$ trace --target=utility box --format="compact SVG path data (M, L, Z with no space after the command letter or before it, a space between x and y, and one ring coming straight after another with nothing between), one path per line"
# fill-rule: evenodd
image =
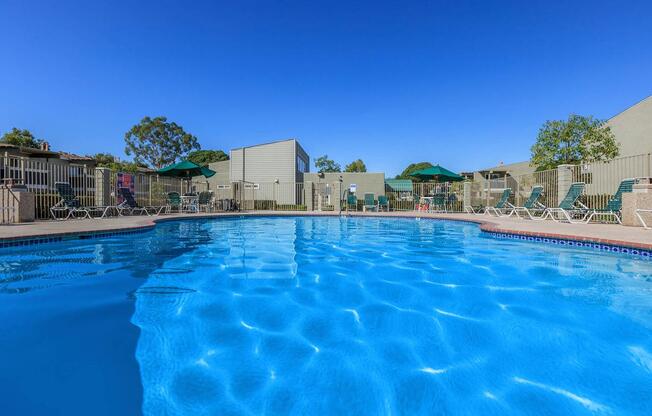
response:
M3 223L18 223L33 222L35 219L35 196L24 187L18 186L10 187L4 186L0 188L0 216Z
M623 225L632 226L642 226L636 215L636 209L652 209L652 178L637 178L638 183L634 184L631 193L622 193L622 221ZM640 214L648 216L649 214Z

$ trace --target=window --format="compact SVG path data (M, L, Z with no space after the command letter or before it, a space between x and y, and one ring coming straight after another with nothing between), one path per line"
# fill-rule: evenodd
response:
M297 170L300 172L305 172L309 171L307 169L308 166L306 161L304 160L299 156L297 156Z

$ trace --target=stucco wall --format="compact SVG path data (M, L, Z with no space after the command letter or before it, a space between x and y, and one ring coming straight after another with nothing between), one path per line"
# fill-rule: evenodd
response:
M319 173L308 173L304 175L304 180L316 183L334 183L339 181L339 177L341 176L343 180L343 189L349 189L351 184L356 184L357 188L356 194L360 198L364 197L364 193L374 193L376 197L379 195L385 195L385 178L384 173L351 173L343 172L341 173L324 173L322 178Z

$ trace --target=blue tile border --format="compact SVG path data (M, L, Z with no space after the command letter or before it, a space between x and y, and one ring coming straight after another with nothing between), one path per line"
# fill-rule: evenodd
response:
M78 233L59 235L55 235L47 237L38 237L0 241L0 248L28 246L73 240L77 239L82 240L86 240L104 238L125 235L144 233L152 230L154 227L143 227L143 228L124 230L119 230L108 232L100 232Z
M590 248L598 250L632 255L647 259L652 259L652 250L643 249L613 245L589 241L585 241L559 238L541 237L491 231L483 231L499 239L507 239L522 240L554 245Z

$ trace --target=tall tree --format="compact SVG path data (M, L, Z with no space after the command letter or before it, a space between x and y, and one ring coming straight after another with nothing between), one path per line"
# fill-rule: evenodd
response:
M337 172L341 172L341 166L333 160L329 159L327 155L323 155L323 156L316 158L314 163L316 168L319 173Z
M199 165L204 166L208 165L210 163L222 161L229 160L229 156L221 150L197 150L191 152L187 155L187 159Z
M125 135L126 148L124 152L128 155L133 155L135 163L144 163L154 168L159 169L174 162L191 151L201 149L196 137L184 131L182 127L173 122L168 122L166 117L144 117L140 123L132 127Z
M618 155L619 149L613 133L603 120L594 119L591 115L587 117L573 114L566 121L562 120L546 121L539 131L536 143L531 147L531 164L539 170L553 169L562 164L577 164L587 162L611 160Z
M19 129L14 127L12 130L4 134L0 140L0 142L20 146L32 148L39 148L44 141L39 139L36 139L30 131L26 129Z
M416 163L413 163L409 165L404 169L402 173L396 176L396 179L411 179L414 181L420 181L419 179L411 176L410 175L415 172L420 170L429 168L434 166L429 162L420 162Z
M366 166L362 160L358 159L345 166L345 172L365 172L367 171Z

